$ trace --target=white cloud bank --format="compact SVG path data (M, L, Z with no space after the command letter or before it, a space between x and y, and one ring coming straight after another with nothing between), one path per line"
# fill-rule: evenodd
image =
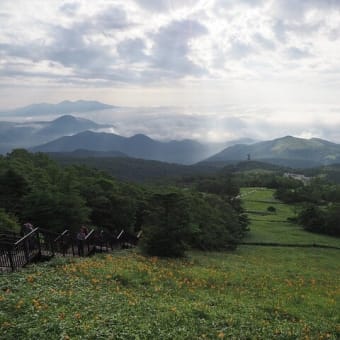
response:
M340 111L332 109L340 106L340 1L336 0L139 0L99 0L92 2L81 0L60 1L56 0L2 0L0 4L0 109L44 101L56 102L66 99L97 99L111 104L136 107L143 106L181 106L187 109L159 110L147 118L137 110L131 110L129 115L111 117L115 124L120 125L122 133L145 132L155 137L172 138L191 137L216 140L245 136L263 139L287 134L328 138L340 142L340 135L337 131L340 126Z

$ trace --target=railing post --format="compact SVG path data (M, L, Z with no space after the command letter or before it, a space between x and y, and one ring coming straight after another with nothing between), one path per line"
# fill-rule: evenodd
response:
M74 258L75 256L74 241L71 236L70 240L71 238L71 242L72 254Z
M12 271L15 271L15 267L13 259L13 254L12 252L13 248L8 248L7 255L8 253L8 257Z
M39 256L43 255L42 254L41 250L40 235L39 230L36 234L37 245L38 247ZM33 244L34 246L34 241Z
M26 263L29 263L29 241L30 240L26 239L24 241L24 253L26 261Z
M55 255L54 243L51 236L49 239L49 241L52 253L52 256L56 256Z
M61 239L61 243L62 251L63 256L65 257L66 253L66 244L64 238L64 234Z

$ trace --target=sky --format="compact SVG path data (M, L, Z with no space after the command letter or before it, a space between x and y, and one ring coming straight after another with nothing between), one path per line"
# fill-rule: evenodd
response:
M115 132L126 135L142 132L159 139L177 139L190 138L217 142L245 137L261 140L290 135L307 138L316 137L340 142L340 0L98 0L94 1L76 0L0 0L0 111L40 102L56 103L65 100L96 100L121 107L121 110L93 113L89 116L98 121L112 122L117 128Z

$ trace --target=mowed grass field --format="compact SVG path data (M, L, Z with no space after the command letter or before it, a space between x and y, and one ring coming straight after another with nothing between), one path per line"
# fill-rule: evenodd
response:
M307 232L300 226L294 223L290 223L287 218L295 216L299 208L297 206L284 204L274 198L274 190L265 188L242 188L241 194L243 205L251 221L250 231L244 241L251 242L271 242L293 244L314 244L335 246L340 248L340 239L338 238ZM272 213L268 211L268 207L274 207L276 211Z
M70 260L56 259L48 263L33 266L19 272L0 276L0 339L340 339L340 251L331 249L241 246L236 251L215 253L203 252L189 252L187 259L175 260L144 257L136 251L122 251L111 254L97 255L91 258ZM281 223L290 213L290 206L284 206L277 210L277 223L271 227L252 221L249 239L260 240L262 235L273 241L291 241L289 233L300 232L293 239L312 237L297 226ZM252 210L264 211L268 205L267 201L272 199L272 190L248 189L255 190L244 197L246 207L252 206ZM282 239L284 233L277 233L275 228L286 228L286 238ZM317 242L330 240L320 237ZM332 239L333 244L339 244L339 240Z

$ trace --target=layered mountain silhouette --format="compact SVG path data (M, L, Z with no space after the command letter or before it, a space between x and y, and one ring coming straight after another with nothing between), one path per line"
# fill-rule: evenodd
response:
M91 101L79 100L77 101L63 101L57 104L41 103L27 106L11 110L0 112L0 115L13 116L33 116L31 117L38 116L54 114L61 115L73 113L77 113L86 112L116 108L113 106L96 101Z
M229 163L232 161L239 161L249 159L271 163L285 166L296 167L310 167L335 163L340 163L340 145L324 140L316 138L308 139L298 138L289 136L273 140L255 143L251 145L238 144L228 147L204 161L209 162L224 162Z
M33 152L41 151L42 152L71 152L79 149L104 152L115 151L121 152L130 157L162 161L171 163L192 164L201 160L212 154L211 146L203 145L195 141L189 140L162 142L154 140L143 134L138 134L131 137L125 137L114 134L106 133L98 133L90 131L86 131L72 136L66 136L45 144L32 148Z
M129 157L183 164L192 164L202 161L218 167L223 165L235 163L249 159L264 162L295 168L304 168L336 163L340 163L340 145L324 140L315 138L309 139L305 139L289 136L269 141L259 142L252 144L236 144L228 147L213 156L209 157L213 152L213 147L210 145L204 145L193 140L189 140L162 142L154 140L145 135L140 134L130 137L125 137L114 134L86 131L75 135L62 137L48 143L32 148L32 151L51 152L73 152L78 149L105 152L120 152Z
M154 140L146 135L138 134L131 137L124 137L116 134L101 132L114 130L115 126L104 124L98 124L88 119L78 118L71 115L64 115L52 121L36 121L19 123L15 122L0 122L0 153L4 153L16 148L28 148L33 151L64 153L73 153L72 157L98 157L102 158L115 157L127 157L181 164L192 164L203 161L215 167L235 163L249 159L295 168L303 168L340 163L340 145L319 138L306 139L289 136L268 141L258 142L245 138L241 140L218 144L204 143L186 139L186 140L163 142ZM50 105L61 110L72 110L76 107L78 111L113 107L97 102L82 101L72 102L65 101L59 104L39 104L24 108L18 111L24 114L40 107L44 113L53 112Z
M0 152L2 153L10 151L11 149L21 147L26 148L53 140L62 136L75 134L87 130L100 130L114 127L111 125L98 124L90 120L79 118L69 115L64 115L52 121L44 122L41 121L25 123L5 122L0 122Z

